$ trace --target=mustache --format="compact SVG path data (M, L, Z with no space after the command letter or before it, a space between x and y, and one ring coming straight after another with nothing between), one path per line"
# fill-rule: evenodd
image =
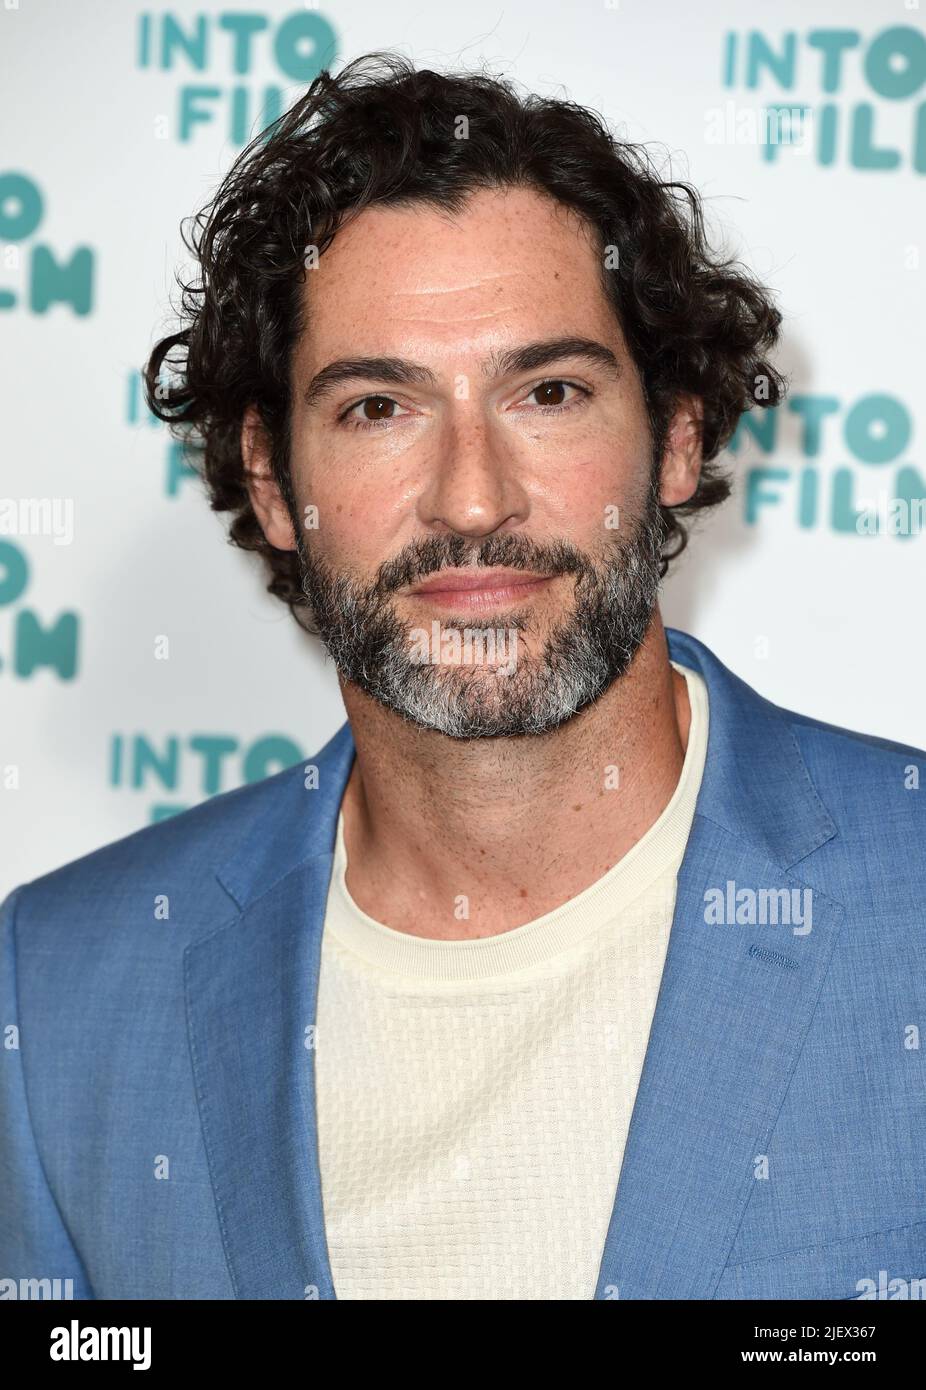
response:
M547 544L536 543L519 533L491 536L476 544L459 534L429 538L412 543L379 567L373 589L377 597L386 597L404 587L446 568L499 567L536 571L555 576L573 574L580 578L596 573L594 563L572 544L562 540Z

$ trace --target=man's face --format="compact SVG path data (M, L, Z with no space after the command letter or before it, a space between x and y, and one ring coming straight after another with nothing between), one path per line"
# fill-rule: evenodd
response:
M477 192L456 217L421 204L367 209L341 231L305 280L307 327L292 360L291 472L298 513L296 533L283 503L252 492L266 535L279 548L298 548L315 623L343 677L416 724L462 738L548 732L599 697L629 666L655 609L662 530L657 504L690 496L698 476L677 459L659 473L639 377L602 287L599 249L574 214L532 190Z

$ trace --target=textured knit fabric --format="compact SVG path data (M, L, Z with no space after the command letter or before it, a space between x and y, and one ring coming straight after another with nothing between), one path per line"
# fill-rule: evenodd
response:
M326 1232L336 1295L346 1299L592 1299L671 928L678 870L688 838L704 764L708 733L707 689L697 672L680 667L687 680L692 716L683 770L671 800L643 837L602 878L555 910L513 930L467 942L430 940L393 930L360 911L345 886L346 854L340 814L322 945L317 1042L319 1153Z

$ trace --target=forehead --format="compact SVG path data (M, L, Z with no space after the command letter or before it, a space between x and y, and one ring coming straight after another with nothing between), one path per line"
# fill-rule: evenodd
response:
M601 282L601 253L592 229L570 209L533 189L510 188L475 192L455 215L423 203L367 208L337 234L304 284L311 329L299 351L307 366L316 369L335 356L401 351L407 355L479 353L504 341L576 335L615 339L620 331Z

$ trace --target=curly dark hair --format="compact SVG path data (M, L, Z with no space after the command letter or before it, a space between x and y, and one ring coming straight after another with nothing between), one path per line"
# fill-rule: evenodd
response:
M665 530L660 575L688 543L684 518L727 499L731 480L712 462L728 442L745 410L778 405L787 383L763 355L778 342L781 317L769 293L742 265L710 250L699 194L688 183L662 180L645 148L617 139L599 115L570 101L518 94L510 81L483 73L439 74L389 52L368 54L348 64L336 77L323 70L299 100L243 150L183 241L200 266L201 279L182 286L182 329L158 341L143 369L148 405L198 456L213 510L233 512L229 542L262 555L270 571L268 590L287 603L297 620L306 606L297 551L281 551L267 543L249 498L240 446L244 410L253 404L269 441L274 475L293 517L296 513L289 463L290 360L305 323L301 296L307 245L324 252L338 228L371 204L422 202L456 212L476 189L529 186L578 211L599 237L604 286L640 375L658 459L680 392L703 399L702 467L698 489L687 502L661 510ZM605 270L605 250L618 248L617 265ZM455 138L461 116L468 118L467 138Z

